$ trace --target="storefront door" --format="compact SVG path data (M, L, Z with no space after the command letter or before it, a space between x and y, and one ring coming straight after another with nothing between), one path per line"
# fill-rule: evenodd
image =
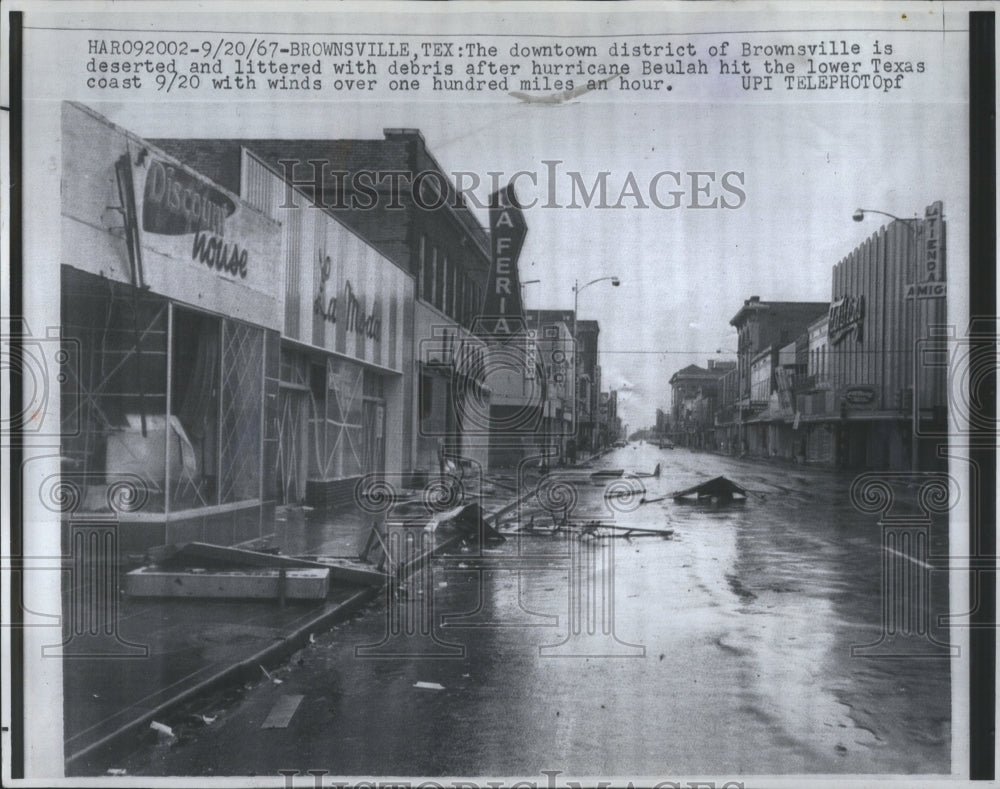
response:
M385 438L384 434L385 412L384 400L365 397L363 406L364 434L364 470L367 474L384 472L385 468Z
M308 438L309 392L293 388L281 387L279 399L279 450L277 460L278 502L284 504L296 504L304 501L306 493Z

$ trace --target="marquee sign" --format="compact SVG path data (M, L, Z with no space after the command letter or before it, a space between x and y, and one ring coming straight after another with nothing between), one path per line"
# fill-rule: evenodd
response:
M149 154L147 149L135 156L133 168L137 199L141 194L141 206L136 207L145 241L173 257L186 259L226 279L246 282L255 263L261 265L259 243L261 232L232 197L209 181L176 164ZM251 246L258 246L256 258L251 254ZM262 279L258 277L260 287L266 287Z
M220 237L225 237L225 221L236 211L236 205L229 196L177 166L157 159L151 159L148 164L143 198L142 229L147 232L165 235L183 235L203 231L210 232Z
M370 311L366 311L365 306L366 300L356 294L350 280L345 280L343 291L339 297L335 295L328 298L326 287L331 275L332 263L331 258L322 250L316 250L319 260L320 284L313 301L313 312L316 317L332 325L337 323L339 317L344 320L347 331L362 335L376 342L382 342L382 329L381 304L378 298L374 300Z
M865 299L863 294L858 296L845 296L831 304L829 311L828 328L829 341L833 344L840 344L853 330L856 342L862 341L865 312Z
M61 246L64 263L91 274L130 284L177 301L271 329L281 328L280 293L274 284L280 281L281 224L149 143L118 128L88 108L65 102L62 108L62 157L64 173L60 198L62 207Z

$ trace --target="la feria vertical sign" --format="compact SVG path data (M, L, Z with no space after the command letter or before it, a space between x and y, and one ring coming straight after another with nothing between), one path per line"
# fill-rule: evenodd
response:
M527 231L527 226L512 184L507 187L491 195L490 210L490 226L492 263L485 293L481 317L478 322L478 333L501 339L524 333L525 319L517 264Z

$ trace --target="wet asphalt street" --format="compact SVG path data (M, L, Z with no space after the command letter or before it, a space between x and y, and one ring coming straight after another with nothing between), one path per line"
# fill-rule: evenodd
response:
M644 444L614 451L596 464L649 473L660 461L662 476L630 481L650 500L722 473L754 492L745 504L685 506L666 499L639 504L639 498L604 499L602 488L577 484L570 519L675 530L670 540L656 535L614 539L510 531L504 545L438 557L429 573L412 577L397 600L379 600L300 651L273 677L188 707L216 719L171 743L149 744L119 763L131 775L277 775L279 770L326 770L332 775L523 775L543 783L542 770L559 770L565 775L675 776L795 773L948 773L950 768L950 663L926 637L891 642L853 657L850 647L878 642L883 631L882 542L877 517L852 507L848 491L855 476L797 466L747 461ZM286 728L260 728L282 696L303 696ZM927 573L933 613L947 609L946 575ZM946 523L941 519L932 527L930 554L946 554ZM551 526L551 518L536 512L536 526Z

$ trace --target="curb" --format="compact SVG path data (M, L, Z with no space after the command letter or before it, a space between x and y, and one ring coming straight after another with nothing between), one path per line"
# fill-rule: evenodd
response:
M240 684L246 677L257 676L261 665L278 665L308 643L309 634L318 630L325 629L346 618L385 591L386 584L376 587L367 587L357 592L335 607L324 611L273 644L199 682L76 752L64 757L64 764L67 776L74 775L71 766L85 762L88 757L95 757L103 751L110 751L126 737L145 727L154 719L164 717L184 703L228 684ZM399 568L397 575L401 578L407 577L409 571L423 561L462 542L460 535L447 539Z

